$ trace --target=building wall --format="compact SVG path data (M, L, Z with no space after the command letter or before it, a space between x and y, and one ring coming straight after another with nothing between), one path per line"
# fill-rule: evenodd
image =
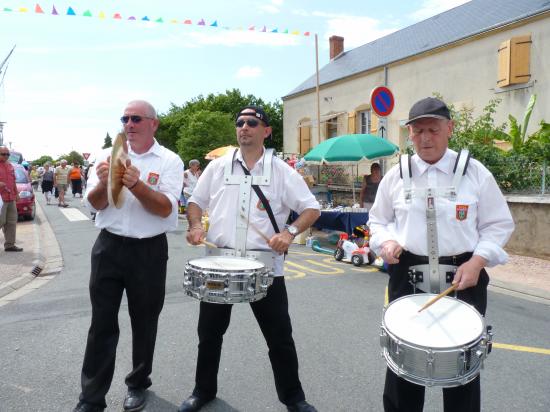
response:
M550 69L550 20L548 16L523 24L497 30L469 41L392 64L387 69L388 86L392 91L396 101L394 111L388 118L388 138L402 147L406 142L406 131L401 125L407 117L410 106L416 101L437 92L449 103L454 104L457 109L463 106L474 107L474 115L479 115L489 100L497 98L502 100L495 115L496 124L505 123L510 113L521 122L528 101L532 94L537 94L537 102L531 118L528 133L535 131L541 120L550 121ZM367 73L322 87L320 91L320 110L322 120L329 113L344 113L339 116L338 134L348 133L347 113L369 102L371 89L384 84L385 70L381 68ZM497 87L498 56L497 51L500 44L511 37L531 34L530 86L500 93ZM299 153L299 122L305 118L314 119L311 123L311 146L318 144L316 116L316 95L314 91L284 100L284 152L289 153ZM321 141L325 140L323 122L321 128Z

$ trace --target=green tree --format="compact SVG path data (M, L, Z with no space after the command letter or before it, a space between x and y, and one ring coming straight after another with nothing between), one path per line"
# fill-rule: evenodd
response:
M61 156L57 159L57 163L63 159L67 160L68 164L70 165L76 162L81 165L84 163L84 159L82 155L76 151L72 151L68 154L66 154Z
M112 139L109 134L108 131L104 140L104 146L103 144L102 149L104 149L112 147Z
M186 117L186 122L180 128L178 132L177 151L187 166L189 160L194 159L201 161L201 165L205 163L204 157L206 153L218 147L235 144L236 140L235 129L233 119L226 113L204 110L200 110Z
M53 163L53 159L51 156L47 155L44 155L33 161L32 162L33 165L42 166L46 163L49 162L50 164Z

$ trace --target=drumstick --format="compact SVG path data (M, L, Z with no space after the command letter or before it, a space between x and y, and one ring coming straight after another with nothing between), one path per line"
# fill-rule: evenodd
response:
M212 248L216 248L218 247L214 244L205 240L206 239L201 239L200 242L205 245Z
M430 306L443 297L454 291L458 286L458 283L456 283L438 295L433 298L425 304L419 309L417 313L419 313Z
M249 221L249 219L243 214L241 214L241 218L242 216L247 222L250 227L258 234L269 244L270 238L261 231L256 225Z

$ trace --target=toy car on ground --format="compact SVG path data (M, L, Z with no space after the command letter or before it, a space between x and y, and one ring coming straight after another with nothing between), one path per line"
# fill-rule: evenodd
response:
M340 239L334 252L334 258L338 261L350 261L353 265L358 266L365 264L372 264L376 258L375 254L372 252L368 246L368 240L363 240L363 246L360 246L356 243L348 239L348 235L344 233L340 235Z

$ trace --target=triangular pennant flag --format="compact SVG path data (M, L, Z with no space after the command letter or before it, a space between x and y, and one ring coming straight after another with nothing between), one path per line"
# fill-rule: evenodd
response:
M10 12L13 10L10 8L5 7L3 10L5 12Z
M310 32L308 32L310 31L306 32L305 31L304 36L310 36Z
M288 29L286 29L281 33L288 34L289 33Z
M255 26L250 26L248 29L248 30L253 31L255 30Z
M209 26L214 27L218 27L218 25L217 20L215 21Z
M75 16L76 14L72 7L68 7L67 14L68 15Z
M36 4L35 9L35 13L37 13L44 14L44 12L40 5L38 4Z
M102 11L100 11L98 15L98 18L103 19L107 18L106 17L105 13Z
M145 16L140 20L145 21L150 21L150 19L146 16Z
M54 15L58 15L58 13L54 5L52 8L52 13L50 14Z
M202 19L196 24L199 25L205 26L205 22L204 19Z
M175 24L177 23L177 20L176 19L172 19L171 18L170 23Z
M88 17L92 17L92 14L90 10L86 10L83 14L83 16Z
M192 21L189 19L185 19L187 20L184 20L183 24L192 24Z
M266 32L267 30L266 31L266 26L263 26L262 30L259 31L262 32Z
M28 8L22 7L20 7L18 11L24 13L28 12Z
M272 30L271 33L278 33L278 29L276 28Z
M161 18L157 18L159 19L155 20L156 23L163 23L163 19Z
M122 17L120 13L115 13L113 16L114 19L122 19Z
M299 35L299 31L292 31L291 34L294 35Z
M136 19L136 17L132 16L131 15L128 19L128 20L135 21Z

